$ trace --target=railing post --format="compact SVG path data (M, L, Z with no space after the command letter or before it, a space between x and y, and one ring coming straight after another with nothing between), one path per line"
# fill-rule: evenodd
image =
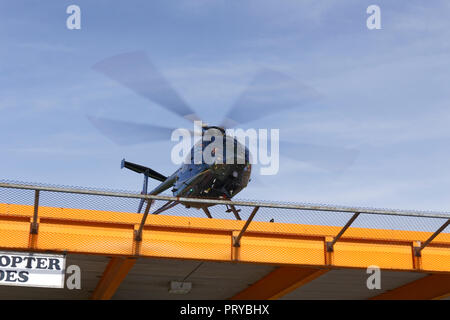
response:
M33 219L30 228L30 233L33 234L37 234L39 225L37 221L38 221L38 217L39 201L40 192L39 190L35 190L34 204L34 208Z
M248 227L250 223L253 219L259 208L260 207L255 207L247 220L243 228L237 236L233 238L233 246L236 247L240 247L240 240Z
M352 217L341 230L338 234L331 242L327 242L326 244L327 250L328 252L332 252L334 249L334 245L340 238L343 234L350 226L359 215L361 213L357 212Z
M421 251L437 236L450 224L450 219L448 219L437 231L433 233L434 234L422 244L421 243L420 247L414 247L414 253L416 257L421 257Z
M140 225L138 230L135 230L135 241L139 241L138 242L142 241L142 231L151 206L153 202L153 200L148 200L147 203Z

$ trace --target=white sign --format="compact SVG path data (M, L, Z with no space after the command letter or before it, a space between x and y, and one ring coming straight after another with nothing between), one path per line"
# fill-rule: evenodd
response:
M33 253L9 252L0 251L0 285L2 285L36 287L59 288L64 288L65 263L65 255L60 255Z

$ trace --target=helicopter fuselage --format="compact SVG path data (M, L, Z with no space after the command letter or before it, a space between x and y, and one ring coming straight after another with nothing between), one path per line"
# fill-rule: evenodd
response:
M173 196L178 197L222 199L231 199L249 184L251 173L251 167L250 154L248 148L242 144L234 137L226 135L223 129L218 128L220 134L205 137L205 132L202 136L202 139L195 144L190 151L183 164L171 176L165 176L147 167L123 160L121 166L131 170L145 175L143 193L147 195L147 181L149 177L160 181L161 183L152 190L148 194L153 195L157 195L167 190L171 189ZM196 205L192 202L182 203L187 207L205 208L209 206L204 203L200 205ZM140 211L142 207L142 200L138 210ZM210 128L214 129L218 127L209 127L204 130Z
M223 148L219 148L216 152L222 152L223 157L218 157L214 163L206 163L203 157L201 163L195 163L194 159L194 155L196 148L200 147L203 152L208 144L201 141L192 148L189 158L171 177L174 181L172 191L174 196L179 197L189 197L230 199L245 188L250 180L251 166L249 159L249 152L247 148L238 142L235 138L228 136L224 136L223 143ZM230 155L226 155L226 142L234 144L234 152ZM242 152L235 151L240 149Z

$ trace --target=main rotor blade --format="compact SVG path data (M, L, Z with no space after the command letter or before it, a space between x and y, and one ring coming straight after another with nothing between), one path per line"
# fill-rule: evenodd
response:
M300 82L295 80L284 74L270 69L264 69L257 73L253 80L248 87L239 97L227 114L221 126L229 128L241 123L248 122L254 120L295 107L304 106L317 100L321 96L314 89Z
M163 75L158 72L144 52L137 51L118 55L111 57L99 62L93 66L93 69L107 76L113 80L123 85L149 100L154 102L180 116L191 121L200 120L195 113L170 85Z
M157 141L170 140L173 129L151 125L115 120L97 117L88 116L89 121L107 137L114 142L120 145L129 145Z

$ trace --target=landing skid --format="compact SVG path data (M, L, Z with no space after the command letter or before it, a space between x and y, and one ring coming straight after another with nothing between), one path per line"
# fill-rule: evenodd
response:
M241 220L239 213L242 210L240 209L235 209L237 208L233 205L226 205L227 209L226 211L227 213L232 212L234 213L235 217L237 220ZM202 207L202 209L208 218L213 218L208 208L206 207Z
M208 208L206 207L204 207L202 208L205 213L207 216L207 217L212 219L213 218Z
M241 209L235 209L237 208L233 205L227 205L226 204L227 208L226 212L228 212L226 213L233 212L237 220L241 220L241 218L239 214L239 211L240 213Z

